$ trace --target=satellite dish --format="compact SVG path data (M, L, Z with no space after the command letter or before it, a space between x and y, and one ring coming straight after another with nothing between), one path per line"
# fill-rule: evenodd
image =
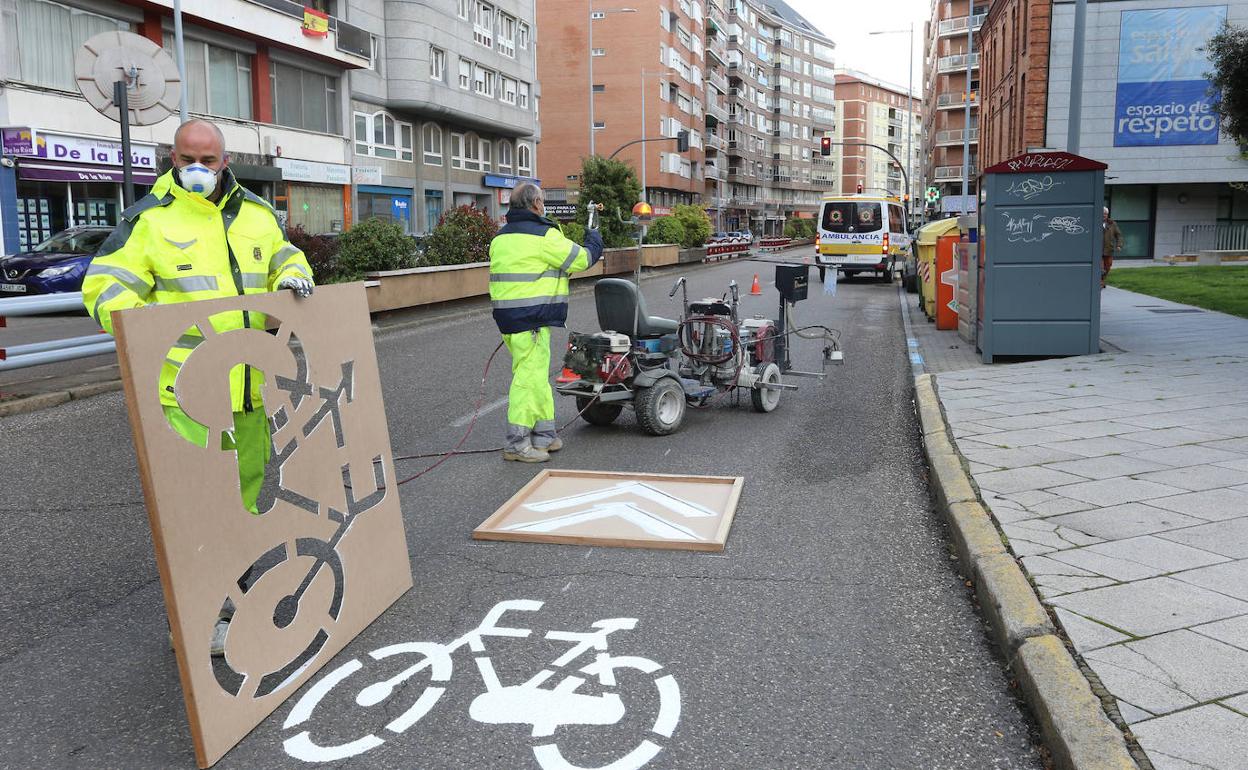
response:
M86 41L75 56L75 77L81 94L97 111L115 121L121 122L120 110L114 99L114 84L119 81L126 83L130 125L149 125L159 123L179 109L181 75L171 57L157 44L145 37L130 32L110 31L95 35Z

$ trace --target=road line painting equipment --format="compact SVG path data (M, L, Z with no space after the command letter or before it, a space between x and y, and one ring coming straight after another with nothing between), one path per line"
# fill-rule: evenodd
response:
M586 334L571 331L561 374L556 379L556 392L576 398L577 414L556 430L561 434L579 418L597 427L612 424L627 406L634 409L643 432L665 436L681 428L687 408L707 409L731 392L739 405L743 392L748 390L754 410L769 413L778 406L781 392L798 388L782 381L781 375L825 378L828 362L843 362L838 331L822 325L794 327L792 305L808 297L809 264L759 259L776 266L776 286L781 298L776 319L739 318L739 288L733 280L724 296L689 302L685 277L680 277L669 292L669 298L682 290L682 313L679 322L647 315L640 287L640 249L650 212L638 206L630 223L617 208L616 217L638 228L638 272L633 281L611 278L599 279L594 291L601 332ZM487 361L472 415L465 434L451 451L398 456L395 461L436 459L436 463L398 482L403 485L428 473L456 455L489 454L503 448L462 449L472 433L484 402L488 371L502 344ZM821 372L796 371L791 363L789 339L794 336L823 342ZM588 229L596 226L602 204L588 203ZM752 288L759 287L756 274Z

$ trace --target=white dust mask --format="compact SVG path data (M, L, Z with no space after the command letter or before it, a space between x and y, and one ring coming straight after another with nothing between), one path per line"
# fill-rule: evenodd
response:
M207 198L214 192L217 184L217 173L199 163L194 163L183 167L179 171L179 183L187 191Z

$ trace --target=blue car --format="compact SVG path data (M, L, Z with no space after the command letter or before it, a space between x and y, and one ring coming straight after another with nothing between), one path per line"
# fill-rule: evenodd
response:
M21 296L80 291L88 267L94 255L113 230L113 226L85 225L64 230L39 244L32 250L0 258L0 296Z

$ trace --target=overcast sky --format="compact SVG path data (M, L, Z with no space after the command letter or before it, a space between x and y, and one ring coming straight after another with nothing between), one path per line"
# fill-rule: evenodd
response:
M909 63L909 23L914 21L914 89L917 95L922 91L922 44L923 24L930 16L931 0L868 0L864 2L849 2L845 0L786 0L790 6L809 20L813 25L836 43L836 66L862 71L905 88L907 84L907 67ZM898 34L868 36L869 31L905 30Z

